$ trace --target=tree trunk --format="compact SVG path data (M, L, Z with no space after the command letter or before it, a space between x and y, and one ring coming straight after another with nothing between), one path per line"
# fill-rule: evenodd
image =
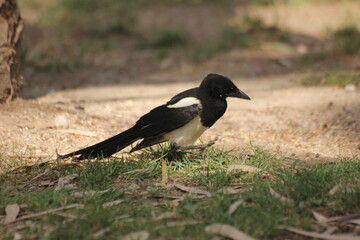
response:
M23 29L23 24L18 7L17 0L0 0L0 103L8 102L16 97L20 90L22 85L22 78L20 74L19 61L19 51L21 34Z

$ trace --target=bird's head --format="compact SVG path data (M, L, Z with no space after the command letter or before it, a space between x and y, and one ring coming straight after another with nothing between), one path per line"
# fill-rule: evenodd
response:
M211 96L215 98L221 99L225 99L228 97L233 97L245 99L250 100L250 97L245 93L236 87L234 83L228 78L224 76L218 74L214 74L212 73L207 75L200 85L200 89L204 89L202 90L207 93Z

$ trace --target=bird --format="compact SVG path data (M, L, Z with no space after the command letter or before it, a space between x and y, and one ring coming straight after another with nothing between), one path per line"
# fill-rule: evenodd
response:
M200 86L183 91L171 98L168 102L153 109L144 115L130 128L118 134L103 141L85 148L63 155L58 155L58 159L73 157L73 160L81 160L95 158L107 158L137 141L142 140L129 151L133 152L157 144L165 142L169 142L172 149L175 151L193 149L197 146L191 146L200 136L206 130L213 126L216 121L223 116L227 108L227 98L232 97L250 100L249 96L238 88L229 78L219 74L209 73L202 81Z

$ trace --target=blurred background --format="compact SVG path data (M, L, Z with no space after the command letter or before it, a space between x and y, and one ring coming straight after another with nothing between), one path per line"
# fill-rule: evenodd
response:
M209 72L222 73L231 77L253 79L290 74L295 74L291 79L303 85L338 85L342 87L356 85L359 81L358 73L360 66L360 4L358 0L169 0L51 0L19 0L20 10L25 23L23 44L21 57L25 82L22 97L31 98L42 96L51 91L101 85L176 82L199 81Z

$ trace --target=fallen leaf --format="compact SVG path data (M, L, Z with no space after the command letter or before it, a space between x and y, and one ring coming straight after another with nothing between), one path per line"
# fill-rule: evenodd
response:
M58 183L54 190L57 191L61 190L62 189L72 189L76 187L72 184L69 183L76 178L77 178L77 175L75 174L70 174L72 175L68 175L64 177L60 177L58 180Z
M282 202L290 204L294 203L293 202L293 200L282 195L278 193L273 189L270 186L270 194L274 197L276 198Z
M360 219L352 219L354 220L350 220L349 222L360 226Z
M321 224L325 224L323 223L327 222L328 218L321 214L317 212L313 211L312 212L314 217L317 221L318 222Z
M221 189L217 192L225 193L223 194L234 194L238 193L238 191L231 187L226 187Z
M336 185L335 186L331 188L328 194L331 196L332 196L339 192L340 188L340 185L338 184Z
M92 237L95 239L101 238L102 236L111 230L111 228L109 227L105 227L107 228L101 229L92 234Z
M120 204L120 203L124 201L122 199L118 199L118 200L113 201L102 204L102 207L105 208Z
M352 192L356 191L355 186L350 185L345 183L340 183L336 185L329 190L328 194L331 196L332 196L340 192L341 191L347 193L354 193Z
M61 212L53 212L53 214L68 218L73 219L77 219L77 216L73 214Z
M244 233L238 229L232 226L225 224L221 224L217 223L219 224L213 224L205 227L205 231L223 236L224 237L234 240L254 240L256 239Z
M7 205L5 209L6 216L4 222L4 224L7 224L15 221L18 214L19 214L20 210L20 208L18 204L9 204L11 205Z
M176 217L176 213L174 212L165 212L161 214L153 218L155 219L152 220L157 221L165 219L174 218Z
M228 173L234 170L240 170L253 173L262 171L262 169L256 167L245 165L235 164L231 164L233 165L229 165L226 171Z
M23 239L23 237L19 232L15 232L14 235L13 240L18 240Z
M150 234L146 231L136 231L138 232L133 232L123 237L119 238L119 240L144 240L148 239L148 238Z
M151 169L146 168L144 169L137 169L126 172L123 174L128 174L139 173L143 173L151 171Z
M228 208L227 214L230 215L236 211L239 206L243 203L245 202L242 200L238 200L236 201L230 205L229 210Z
M188 187L181 184L175 183L174 186L181 190L189 193L200 194L205 195L209 197L211 196L211 193L207 191L194 187Z
M154 230L158 230L171 227L176 227L192 225L199 224L199 222L197 221L180 221L182 222L176 221L172 221L174 222L168 222L164 225L160 225L160 226L154 228Z
M109 191L110 191L110 189L106 189L108 190L96 191L92 190L80 192L75 192L71 193L72 196L77 197L92 196L94 196L96 194L100 194L100 195L105 193Z
M339 216L331 217L327 219L327 222L346 222L354 219L358 219L360 216L360 212L356 213L343 216Z
M65 210L78 207L81 208L85 205L82 204L71 204L64 207L63 207L52 209L37 213L26 215L18 218L14 221L11 223L16 222L31 218L42 216L59 211Z
M43 180L45 181L40 181L38 184L38 186L42 186L41 187L45 186L49 186L53 183L49 180Z
M300 235L309 237L314 238L328 240L359 240L359 237L348 234L334 234L332 235L328 234L324 234L315 232L311 232L296 228L290 227L286 227L285 229L289 231Z

